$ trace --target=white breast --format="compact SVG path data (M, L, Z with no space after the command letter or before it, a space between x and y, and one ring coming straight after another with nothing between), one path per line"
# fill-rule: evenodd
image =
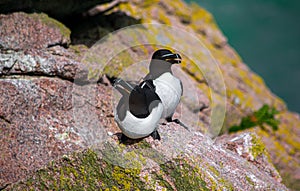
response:
M162 118L164 118L172 116L176 109L176 108L180 101L180 98L182 94L182 89L180 80L171 74L171 73L168 72L163 74L160 77L156 78L153 82L156 88L156 92L157 94L160 98L162 102L164 109L163 113Z
M133 139L137 139L145 137L151 134L157 127L163 111L163 106L161 102L157 100L152 103L155 105L150 114L145 118L138 118L136 117L129 111L128 102L122 102L126 105L122 105L125 107L119 107L122 109L118 112L125 115L124 120L120 120L120 118L117 111L114 112L115 116L115 120L118 124L119 128L121 129L122 133L128 137Z

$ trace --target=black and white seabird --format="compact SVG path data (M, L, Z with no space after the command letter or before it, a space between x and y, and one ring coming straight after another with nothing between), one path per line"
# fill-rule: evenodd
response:
M163 105L164 110L163 111L162 118L164 118L169 122L174 122L181 125L188 130L190 129L185 125L178 119L172 119L173 115L180 101L181 95L182 97L183 91L182 82L178 78L173 75L171 68L173 64L181 64L181 57L178 53L174 53L167 49L159 49L153 53L149 68L149 72L145 78L145 80L152 80L155 87L155 91L161 100Z
M180 101L183 91L182 84L180 80L173 75L171 68L172 64L181 64L181 56L166 49L160 49L155 51L152 57L149 68L149 74L144 79L144 81L137 86L131 84L119 78L115 80L114 87L123 95L119 102L115 111L115 120L123 133L121 139L122 142L128 138L135 139L146 137L150 135L155 139L160 139L160 135L157 131L159 120L163 118L170 122L174 122L189 130L187 126L183 124L180 120L172 118L175 111Z
M127 138L136 139L142 138L151 135L155 139L161 139L157 131L158 124L163 112L163 106L161 101L159 97L155 92L155 87L152 80L146 80L139 85L140 86L135 86L121 79L115 79L114 87L123 95L120 100L115 111L115 120L123 133L121 139L122 142L126 141Z

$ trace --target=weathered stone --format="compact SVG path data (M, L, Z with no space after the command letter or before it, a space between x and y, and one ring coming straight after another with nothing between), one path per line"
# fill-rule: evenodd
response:
M151 3L137 0L117 7L106 14L114 14L114 18L120 17L121 23L114 19L111 25L100 26L110 31L135 21L166 23L190 31L194 31L219 63L227 88L228 107L225 128L239 121L240 118L266 104L276 107L281 112L279 116L281 123L277 132L268 134L258 128L254 129L266 144L266 148L255 134L247 133L220 137L215 143L203 133L210 127L210 118L212 106L210 92L214 92L220 96L225 96L217 89L214 81L208 84L202 73L186 57L181 69L174 73L182 77L185 91L182 102L175 115L192 127L190 132L175 124L160 125L158 130L163 138L160 142L148 137L143 140L131 141L124 145L119 143L118 138L120 131L113 119L116 95L108 80L100 79L102 73L98 73L89 81L89 76L97 66L102 58L119 48L120 42L125 46L129 36L119 36L118 42L108 45L102 42L98 44L97 56L91 58L93 67L82 60L84 53L90 51L83 46L69 46L69 32L66 38L64 32L54 20L44 23L42 18L50 19L43 14L28 15L24 13L16 13L8 15L1 15L1 22L5 24L5 30L1 29L0 66L0 154L1 175L0 180L0 188L8 185L7 189L14 190L32 189L43 190L105 189L110 188L128 190L136 188L155 190L288 190L281 182L281 178L269 159L267 149L271 151L271 158L283 173L291 175L290 169L299 170L299 115L287 112L284 103L271 93L260 78L249 70L230 46L215 24L211 15L201 8L194 5L190 7L180 1L165 1L154 7ZM126 54L118 54L104 70L108 76L115 76L138 59L146 60L156 47L131 47ZM194 43L182 44L186 50L200 55L203 63L208 62L206 52L202 47L192 47ZM287 169L281 159L285 157L294 162ZM38 25L43 33L37 33L32 29ZM275 152L278 144L283 145L282 152ZM180 38L165 34L169 41ZM14 35L15 41L9 38L8 31ZM73 39L78 43L89 39ZM297 175L291 178L293 184L297 179ZM99 80L107 85L95 83ZM18 27L19 20L23 29ZM140 73L138 69L131 73ZM128 22L123 21L130 18Z
M45 48L58 45L64 46L68 46L70 42L70 30L63 25L59 22L51 18L44 14L31 14L29 15L21 12L7 15L0 15L0 47L3 49L12 49L17 50L21 49L24 50L34 48L38 49Z
M95 6L99 4L105 3L111 1L109 0L90 0L86 2L82 3L82 1L76 0L63 0L65 1L57 0L50 1L46 0L21 0L17 2L12 0L6 0L3 2L1 2L0 7L0 12L3 13L7 13L21 11L34 12L32 11L42 12L46 12L52 16L53 17L58 18L71 17L81 13L87 11Z
M114 187L123 190L137 189L150 190L162 190L166 189L175 190L278 190L289 190L274 177L270 176L270 172L265 169L258 168L255 163L250 162L234 152L232 152L222 145L216 145L209 139L198 132L191 133L177 125L160 126L160 131L163 138L160 142L154 141L150 138L124 146L115 142L115 139L109 138L104 145L98 145L94 146L95 151L89 150L71 155L66 155L61 159L36 172L30 179L9 186L7 190L21 190L25 188L40 189L44 188L53 189L63 189L70 190L84 186L85 189L106 189ZM266 157L261 152L258 157ZM242 136L256 136L249 134L245 134ZM252 143L254 147L256 143Z
M1 146L1 157L0 162L2 169L0 182L2 186L8 183L14 182L23 178L27 175L40 168L51 160L59 158L65 154L72 152L91 144L88 140L93 137L93 142L98 142L96 137L100 136L98 141L102 141L101 128L112 126L113 122L111 113L104 107L108 107L109 102L104 103L108 98L109 87L101 85L92 88L97 96L93 103L85 102L79 106L77 101L81 96L79 91L73 92L76 88L74 84L68 81L56 78L27 76L13 79L0 79L0 91L1 95L0 102ZM86 124L90 121L78 120L79 116L91 115L93 111L97 117L97 124ZM89 138L89 130L93 136ZM84 97L80 99L84 101Z
M253 134L244 133L239 135L226 136L222 136L217 138L217 144L236 153L249 161L255 164L255 166L269 174L269 176L273 177L276 181L281 182L282 180L279 174L273 165L270 157L265 146L258 136L254 134Z
M71 52L61 48L53 52L50 48L44 51L33 49L25 51L0 51L0 75L24 75L22 74L41 76L56 76L62 78L62 79L73 80L76 78L79 79L87 80L87 76L88 72L84 67L84 65L75 59L76 55Z

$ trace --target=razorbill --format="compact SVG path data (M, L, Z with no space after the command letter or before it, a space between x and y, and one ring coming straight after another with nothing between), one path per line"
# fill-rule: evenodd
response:
M162 118L164 118L169 122L174 122L181 125L188 130L190 129L185 125L178 119L172 119L174 113L180 101L181 95L182 97L183 91L182 82L178 78L173 75L171 68L173 64L181 64L181 57L178 53L174 53L167 49L159 49L153 53L150 63L149 72L145 78L145 80L152 80L155 87L155 91L161 100L163 105L164 110L163 111Z
M151 135L155 139L160 140L160 136L157 131L158 124L163 112L163 106L161 101L159 97L155 92L155 87L152 80L146 80L137 86L135 86L121 79L116 79L114 85L115 88L120 92L122 96L114 112L115 120L122 132L121 142L125 141L129 138L133 139L137 139L145 137Z

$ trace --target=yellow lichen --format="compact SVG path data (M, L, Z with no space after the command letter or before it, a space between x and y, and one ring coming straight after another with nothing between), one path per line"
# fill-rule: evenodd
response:
M36 13L32 13L34 14L30 14L30 16L39 20L45 24L49 26L55 27L56 28L60 30L60 32L64 37L67 42L65 43L70 43L70 37L71 31L65 25L58 21L52 18L48 17L48 15L43 13L38 14Z
M268 158L268 162L269 160L272 165L272 162L270 158L269 154L266 149L264 144L261 140L261 139L256 136L253 133L251 137L252 138L251 141L252 145L250 149L250 151L252 155L254 158L255 159L259 156L264 155Z
M127 169L129 168L125 168L125 169L118 166L116 166L113 168L112 177L117 183L123 187L122 190L130 190L134 189L135 190L139 190L137 186L136 181L139 180L138 182L140 182L140 169L133 168Z

